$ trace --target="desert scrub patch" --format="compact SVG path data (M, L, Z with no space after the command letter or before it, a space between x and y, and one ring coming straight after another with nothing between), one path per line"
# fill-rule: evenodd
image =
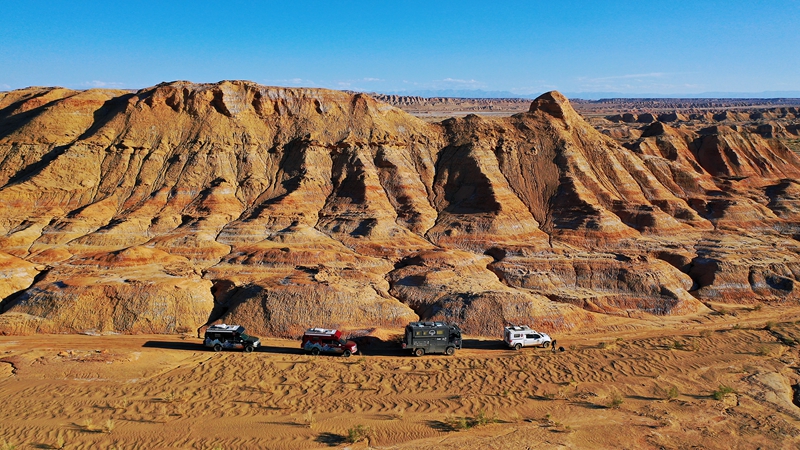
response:
M622 396L619 392L612 392L609 396L608 401L606 405L609 408L614 408L614 409L618 408L623 404L624 400Z
M598 349L610 351L608 350L614 350L618 349L618 344L622 341L615 341L617 340L609 342L604 341L600 342L597 346Z
M130 405L130 400L126 397L122 397L116 401L111 405L110 406L114 409L123 409L123 410L127 409Z
M497 419L493 416L488 415L482 408L475 416L471 417L456 416L450 415L445 418L444 423L447 428L452 431L458 431L486 425L492 423L496 423Z
M482 408L478 413L472 420L473 426L482 426L486 425L490 423L494 423L498 420L492 416L489 416Z
M677 398L681 394L676 386L671 386L668 390L667 388L666 394L667 400L673 400Z
M468 417L449 415L445 417L443 422L447 429L451 431L457 431L464 430L470 428L469 421Z
M672 350L680 350L684 349L684 343L680 341L674 340L668 344L668 348Z
M549 412L541 421L541 426L549 428L553 432L564 432L569 433L573 431L572 427L568 425L563 424L562 422L553 420L552 416Z
M82 423L77 425L77 427L84 431L89 432L94 432L103 431L97 429L92 419L90 418L86 418Z
M10 442L3 438L4 439L0 439L0 450L14 450L18 447L16 445Z
M772 350L769 346L765 345L762 345L756 348L756 354L763 357L767 357L771 355L772 351Z
M726 385L720 384L718 389L712 392L712 396L714 399L719 401L724 399L728 394L732 394L737 392L731 387Z
M701 348L699 342L692 340L687 341L673 340L666 346L671 350L693 351L697 351Z
M558 432L569 433L573 431L572 427L569 425L564 424L560 422L556 421L557 422L553 422L553 424L551 427L551 431Z
M669 401L676 399L680 394L679 390L676 386L672 385L668 387L656 386L656 395L663 398L664 400Z
M372 432L371 427L359 424L347 430L347 434L346 438L347 442L352 443L356 443L368 439L372 436Z
M56 439L55 444L51 444L50 447L56 449L64 449L66 445L66 439L62 431L59 431L56 437Z

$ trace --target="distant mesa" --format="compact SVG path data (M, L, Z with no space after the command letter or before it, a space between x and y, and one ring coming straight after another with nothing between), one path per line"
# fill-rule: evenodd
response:
M572 102L554 90L531 100L476 101L387 98L427 120L366 94L317 89L269 87L242 80L205 84L177 80L134 92L31 87L0 94L0 278L14 282L0 284L0 333L112 331L130 333L185 333L211 322L239 323L256 335L297 336L309 325L351 329L402 325L415 319L457 322L468 333L494 336L507 323L526 323L550 332L599 325L606 316L652 317L705 311L704 301L748 304L797 300L800 271L800 161L791 146L798 134L797 108L786 105L728 112L653 100L626 110L607 102ZM435 119L448 108L458 108L462 117Z

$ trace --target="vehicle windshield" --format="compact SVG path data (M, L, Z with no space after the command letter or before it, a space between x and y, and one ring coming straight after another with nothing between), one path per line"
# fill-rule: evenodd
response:
M240 333L240 338L243 340L249 340L250 338L251 337L244 333Z
M339 343L343 345L346 345L347 343L348 342L344 339L339 339Z

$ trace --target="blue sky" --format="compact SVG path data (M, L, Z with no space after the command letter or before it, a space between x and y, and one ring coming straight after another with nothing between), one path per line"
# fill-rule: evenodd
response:
M137 1L133 2L62 0L40 1L0 0L3 22L0 32L0 91L33 85L58 86L81 89L96 87L137 89L172 80L214 82L225 79L245 79L268 85L303 86L383 92L412 92L451 89L461 90L508 91L523 96L555 89L565 92L616 92L630 95L653 93L665 95L720 92L800 91L800 0L639 2L631 1L412 1L383 2L311 1L262 2L229 0L224 2Z

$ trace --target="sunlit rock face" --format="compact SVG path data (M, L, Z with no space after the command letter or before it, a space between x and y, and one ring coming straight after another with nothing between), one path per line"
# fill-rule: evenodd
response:
M505 323L527 323L553 331L593 324L600 315L687 314L703 309L702 301L753 303L797 298L800 267L800 160L778 141L719 125L696 133L648 119L639 137L623 146L589 126L560 93L550 91L532 102L529 111L504 118L468 117L429 124L368 96L327 90L267 87L239 80L213 84L167 83L136 92L29 87L0 95L0 332L64 331L181 332L215 321L242 323L254 333L294 336L310 325L361 328L402 325L416 319L456 321L471 333L495 335Z

